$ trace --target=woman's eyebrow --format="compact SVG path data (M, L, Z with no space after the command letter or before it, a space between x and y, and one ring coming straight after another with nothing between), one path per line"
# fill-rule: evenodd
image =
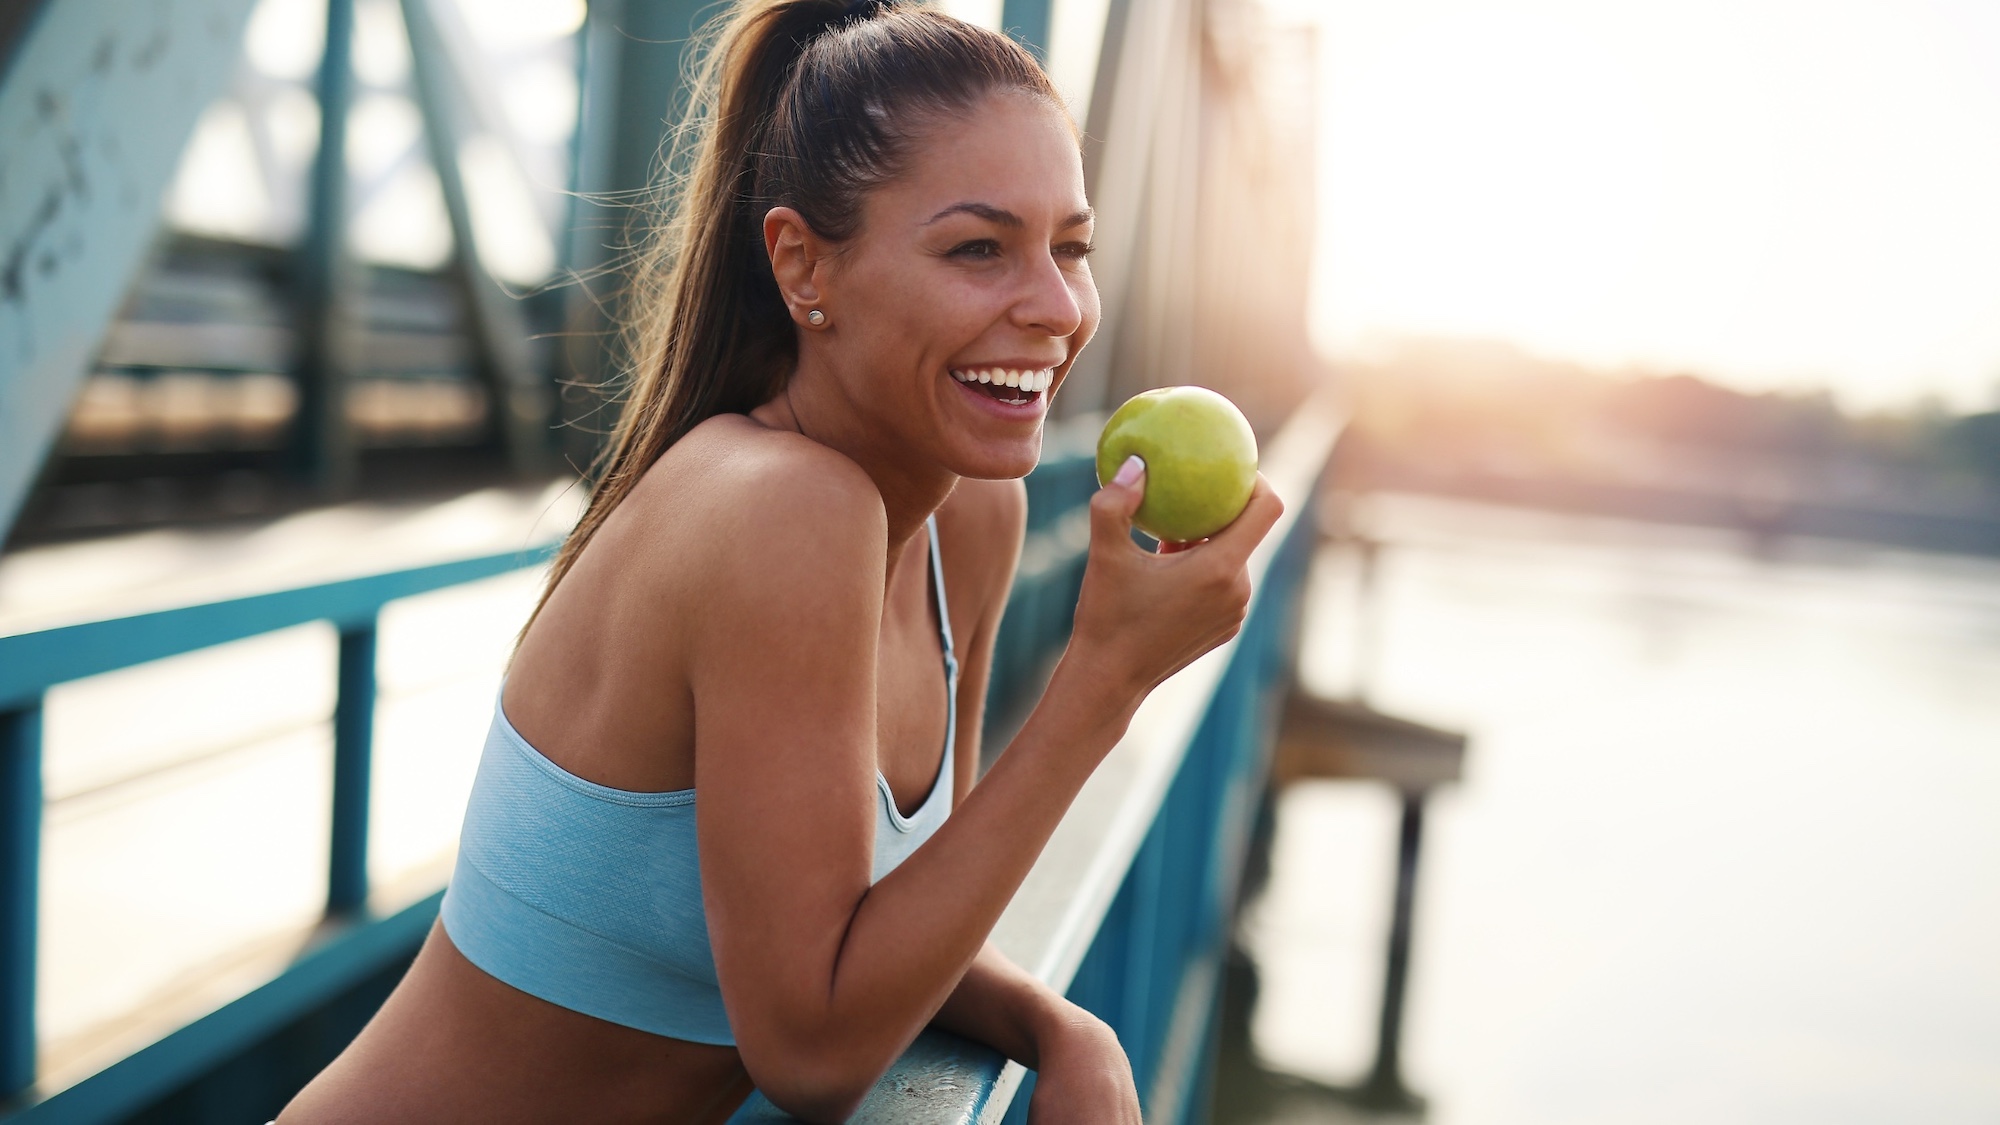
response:
M965 201L947 207L934 215L922 225L927 226L937 222L953 214L967 213L1005 227L1017 229L1025 226L1024 221L1013 212L984 203ZM1086 207L1064 218L1058 228L1065 229L1090 223L1094 220L1094 210Z
M928 226L956 213L968 213L996 224L1013 228L1025 227L1024 221L1017 215L1011 212L988 204L967 201L956 203L943 209L926 221L923 225Z

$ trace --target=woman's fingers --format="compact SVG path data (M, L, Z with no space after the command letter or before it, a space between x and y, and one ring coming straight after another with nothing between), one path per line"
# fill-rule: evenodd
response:
M1243 510L1234 521L1206 541L1214 547L1227 552L1234 566L1244 565L1255 548L1266 536L1284 512L1284 504L1260 472L1256 478L1252 493Z
M1151 686L1239 631L1250 599L1249 555L1277 521L1284 506L1260 474L1245 508L1227 528L1198 543L1160 543L1158 558L1133 544L1131 519L1145 493L1144 463L1132 457L1091 501L1092 547L1079 600L1074 640L1097 647L1128 682Z
M1105 483L1093 497L1090 504L1093 541L1108 544L1121 540L1130 544L1132 519L1144 498L1146 473L1144 461L1134 454L1128 457L1111 480Z
M1203 544L1226 540L1238 547L1236 564L1241 565L1274 525L1285 509L1283 504L1261 473L1256 478L1252 493L1244 508L1232 522L1213 536L1186 542L1161 541L1157 552L1163 555L1183 552Z

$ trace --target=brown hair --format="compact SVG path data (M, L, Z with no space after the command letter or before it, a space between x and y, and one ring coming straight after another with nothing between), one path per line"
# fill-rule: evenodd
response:
M993 90L1017 90L1063 103L1034 58L1009 38L918 4L876 0L742 0L697 47L701 57L687 119L676 129L652 207L656 226L632 276L624 343L630 366L622 412L592 474L596 479L585 511L559 551L536 613L610 514L664 451L699 423L718 414L749 411L778 393L797 360L797 331L775 283L762 238L762 218L774 206L794 207L816 234L839 243L858 232L863 195L897 175L919 129L937 116L964 111Z

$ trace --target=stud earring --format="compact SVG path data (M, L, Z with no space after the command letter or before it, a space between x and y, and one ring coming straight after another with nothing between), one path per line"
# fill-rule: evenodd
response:
M826 320L825 314L821 310L813 309L808 311L806 318L809 324L815 327L823 326Z

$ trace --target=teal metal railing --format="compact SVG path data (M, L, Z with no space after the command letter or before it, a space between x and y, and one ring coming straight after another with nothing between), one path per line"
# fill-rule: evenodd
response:
M6 827L0 838L0 1092L18 1105L32 1097L36 1071L36 982L42 794L42 712L44 696L54 685L315 621L331 621L338 631L337 689L334 713L334 782L326 908L329 918L352 923L279 981L116 1065L23 1116L35 1120L110 1121L185 1083L283 1017L301 1015L328 992L381 966L387 935L411 929L419 940L428 921L406 920L374 934L366 917L369 780L373 738L377 620L391 601L539 564L550 556L547 547L494 554L211 603L0 637L0 812Z

